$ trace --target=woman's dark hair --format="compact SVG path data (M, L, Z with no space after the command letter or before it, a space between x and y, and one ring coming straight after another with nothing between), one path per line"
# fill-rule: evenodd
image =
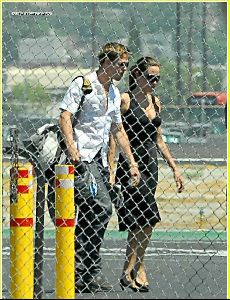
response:
M154 58L146 56L147 57L143 57L138 60L135 65L134 65L130 68L129 83L129 88L130 90L134 90L136 88L136 84L135 80L138 75L137 74L142 75L139 73L144 73L149 67L154 66L160 67L160 63Z

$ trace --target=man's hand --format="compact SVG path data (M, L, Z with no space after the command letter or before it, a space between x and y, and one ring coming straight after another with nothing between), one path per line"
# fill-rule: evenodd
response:
M72 144L68 146L68 151L70 158L70 160L74 163L76 163L80 161L80 154L76 147L74 143L72 143Z
M109 182L112 186L113 185L115 184L115 175L113 172L111 175L110 173Z

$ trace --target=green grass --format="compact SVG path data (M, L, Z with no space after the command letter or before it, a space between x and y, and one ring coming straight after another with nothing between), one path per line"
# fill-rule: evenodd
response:
M227 233L223 231L218 232L213 230L208 231L206 230L192 231L194 230L188 231L167 231L155 230L152 236L152 240L173 240L171 241L180 240L213 240L226 241L227 239ZM128 238L127 237L127 232L120 232L113 230L108 230L107 229L105 238L116 239Z
M190 240L211 241L215 240L222 241L227 241L227 235L226 231L203 230L199 230L195 231L194 230L188 231L189 230L173 231L169 231L155 230L152 236L152 240L165 240L169 241L182 240ZM116 230L107 230L105 234L105 239L126 239L127 237L127 232L120 232ZM46 229L45 232L45 238L55 238L55 230L53 229ZM10 229L3 229L3 238L9 238L10 234Z
M194 170L185 170L184 173L184 177L185 175L188 179L192 180L190 179L197 179L202 178L204 172L203 167L199 167L201 168L198 168Z

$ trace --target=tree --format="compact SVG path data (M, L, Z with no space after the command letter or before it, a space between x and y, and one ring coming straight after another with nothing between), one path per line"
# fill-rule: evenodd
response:
M47 92L42 84L30 81L31 82L26 82L20 83L12 87L12 98L13 100L17 100L18 102L22 101L24 103L39 103L46 104L51 102L51 100L50 96Z

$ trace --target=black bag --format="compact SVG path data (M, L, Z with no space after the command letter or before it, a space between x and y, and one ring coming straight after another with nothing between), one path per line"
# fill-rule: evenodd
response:
M124 201L123 195L121 189L121 185L117 184L112 185L109 183L106 184L106 185L109 192L110 197L112 202L114 205L116 209L118 209L123 205Z

